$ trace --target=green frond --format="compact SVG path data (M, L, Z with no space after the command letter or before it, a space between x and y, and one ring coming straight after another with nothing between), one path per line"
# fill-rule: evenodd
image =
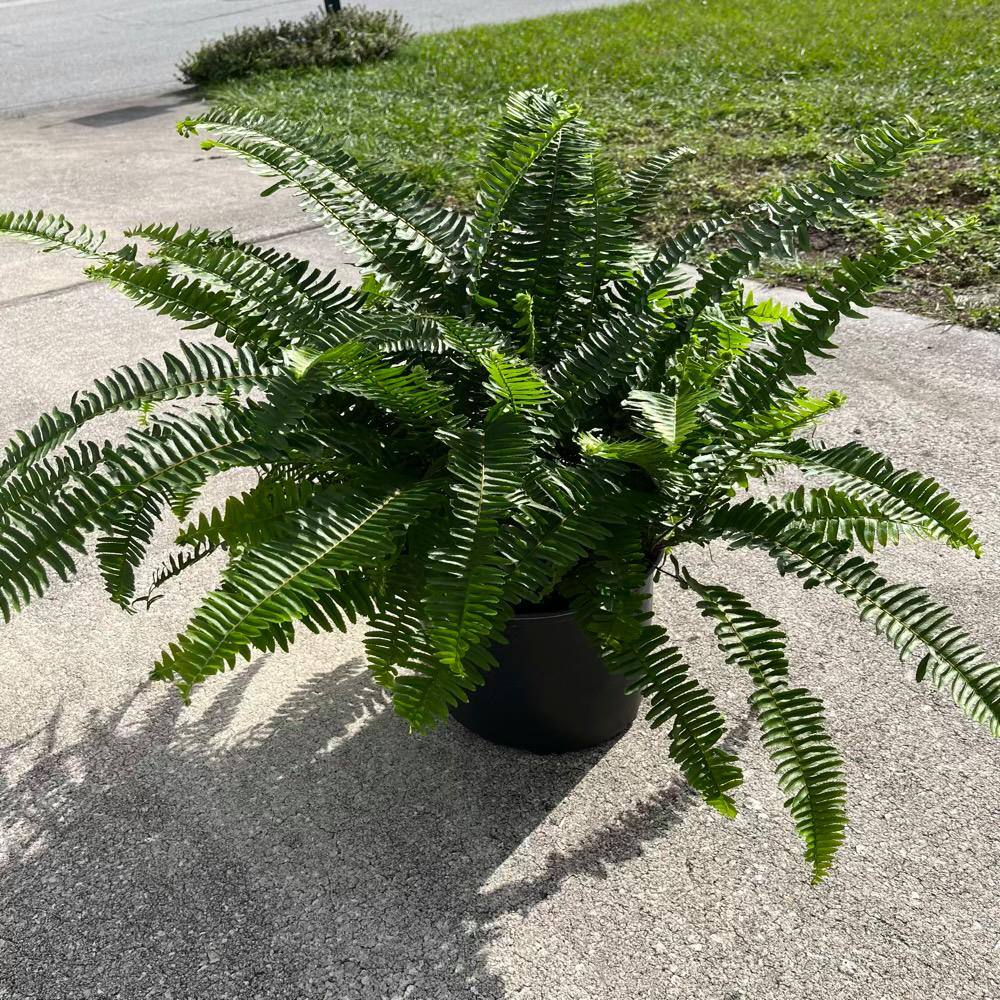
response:
M43 252L54 252L70 250L82 256L100 260L106 259L109 255L102 250L107 237L104 231L96 231L85 225L76 227L62 215L53 215L38 211L13 212L0 213L0 235L30 243L41 248Z
M601 650L608 669L626 678L632 690L640 693L651 702L646 716L655 729L670 723L670 754L694 789L704 797L707 803L729 819L737 814L731 791L742 783L742 774L733 755L717 746L725 730L725 722L710 693L699 683L663 628L650 622L648 606L648 562L640 547L623 541L620 532L617 545L603 548L587 570L575 577L573 608Z
M314 372L328 388L357 395L375 403L408 424L442 424L448 422L453 408L451 394L447 386L432 379L423 368L417 365L396 365L388 363L377 353L359 342L346 342L317 353L296 349L286 352L286 358L298 378L302 379Z
M649 158L637 168L627 174L630 208L629 215L631 223L635 224L650 213L655 208L663 193L663 185L673 168L677 163L695 156L697 152L689 147L681 145Z
M222 585L207 596L184 632L165 650L153 671L154 678L172 680L186 696L205 676L233 666L239 656L249 657L259 635L270 634L276 624L297 621L311 614L321 593L329 593L348 615L354 613L349 600L337 601L338 582L336 572L380 566L395 554L401 532L433 502L433 492L428 484L397 489L387 494L367 493L324 495L314 505L284 519L273 540L249 549L224 572Z
M755 687L750 700L760 723L763 743L774 764L782 792L787 796L785 803L806 846L805 859L812 866L814 883L820 881L828 872L843 841L847 820L845 809L846 792L842 761L827 732L822 702L802 687L789 687L784 634L779 623L752 608L741 595L718 586L703 585L686 573L682 581L699 595L698 608L706 618L714 621L717 641L728 662L747 671Z
M199 267L200 261L189 255L189 251L200 249L211 250L218 249L234 252L237 262L245 264L255 261L266 266L269 274L264 280L277 285L307 302L321 307L336 308L358 300L357 291L338 284L335 271L324 271L289 252L270 247L264 247L235 238L230 230L212 230L204 228L183 229L179 223L167 224L142 224L125 231L125 237L148 240L154 244L153 256Z
M633 227L629 219L630 197L628 189L614 165L596 152L590 156L588 209L577 217L576 228L579 235L579 247L574 255L574 269L581 281L580 319L573 322L575 339L585 336L592 327L596 316L605 306L605 288L610 282L631 276L636 252Z
M776 299L768 299L756 300L752 292L748 290L744 293L743 308L744 315L754 323L760 325L770 325L784 320L791 321L794 317L791 309Z
M519 359L505 356L495 351L481 355L481 361L489 376L489 380L486 387L489 394L498 401L506 403L516 411L536 411L551 398L551 391L538 371L530 364Z
M303 378L298 377L292 372L283 369L268 383L264 400L253 399L248 401L245 408L248 421L260 437L264 438L283 433L302 423L317 405L319 399L330 392L330 387L325 384L318 369Z
M72 437L86 423L106 414L124 409L139 409L152 402L244 391L262 387L274 375L268 368L257 363L248 351L241 349L232 354L213 344L183 343L178 345L179 355L165 352L159 365L145 359L132 366L124 366L95 381L94 387L76 394L67 409L56 408L42 415L30 429L15 432L0 461L0 484L14 473L20 473Z
M470 221L470 235L465 247L469 270L469 287L477 295L484 267L492 257L493 243L501 230L509 204L533 166L559 139L564 129L576 119L578 110L552 91L543 89L514 93L508 98L501 121L494 126L485 146L479 180L479 193L475 210ZM559 170L558 158L549 169Z
M475 663L467 662L462 675L457 674L441 664L424 633L418 633L414 638L406 664L408 671L395 677L392 682L393 704L395 712L409 723L413 731L424 731L447 718L449 709L468 699L468 693L484 682L483 670ZM479 656L485 670L493 665L488 654L484 653Z
M220 414L197 414L162 425L156 434L130 431L125 447L115 448L88 443L30 467L22 477L9 480L4 489L3 522L0 526L0 612L6 621L49 587L51 571L65 581L75 572L74 554L84 553L86 534L115 525L130 497L141 496L147 490L197 488L210 476L226 468L256 464L265 458L260 446L251 443L242 424ZM122 553L135 553L135 547L125 546Z
M679 292L691 279L677 271L679 267L690 261L695 254L717 235L733 224L733 218L725 214L717 214L709 218L690 223L678 234L658 246L652 259L639 270L637 277L637 285L643 295L648 296L663 288L672 294Z
M905 508L890 514L869 500L845 492L835 487L808 490L801 486L779 499L771 497L769 503L793 514L797 522L828 542L846 541L852 544L856 542L872 553L876 545L885 546L898 544L901 536L930 537L933 531L925 518Z
M368 666L374 678L386 690L394 691L400 668L413 668L417 662L433 663L428 643L421 608L427 568L425 558L428 552L418 544L412 531L408 536L406 549L395 561L386 574L385 583L375 597L375 610L368 620L364 641ZM446 705L443 710L432 715L441 719L447 711Z
M300 193L303 207L322 220L363 257L363 266L373 267L411 294L430 301L449 296L450 275L466 239L466 222L458 212L431 207L411 182L361 165L340 146L316 135L312 130L286 120L236 108L219 108L180 123L179 130L188 135L210 132L219 138L202 141L203 147L232 152L275 182L263 193L268 194L282 187L292 187Z
M654 728L670 724L670 754L692 787L702 795L707 803L728 819L736 816L736 808L731 792L742 784L743 776L734 756L717 746L724 732L724 720L711 695L693 676L679 649L671 644L669 636L660 626L646 625L634 645L605 648L604 654L609 670L627 677L632 687L650 701L647 717Z
M271 530L287 515L300 510L314 500L320 488L310 480L298 480L283 478L263 479L252 489L239 496L229 497L222 508L216 507L207 513L202 512L196 520L182 527L175 540L178 545L193 546L209 544L215 547L223 545L230 551L267 540Z
M112 447L109 441L86 441L76 445L67 445L60 454L52 456L26 468L18 477L6 479L0 487L0 525L4 515L23 504L29 506L36 503L43 503L46 498L58 493L69 483L88 475L100 466Z
M807 390L799 388L786 398L777 397L777 401L764 410L752 413L744 419L734 420L723 432L724 439L735 441L747 449L764 445L774 447L779 443L788 441L794 433L812 427L819 419L843 405L844 397L838 392L834 391L823 397L812 396Z
M237 345L266 346L281 343L283 339L282 330L269 323L261 313L246 309L240 301L230 294L211 287L196 279L173 273L165 263L146 265L127 259L114 259L85 271L89 277L121 292L142 307L185 323L188 329L215 327L214 332Z
M483 673L471 660L465 664L465 673L459 676L444 665L436 655L429 638L425 607L431 552L438 542L439 522L428 518L414 526L408 533L404 550L389 569L376 597L376 607L369 616L365 642L370 668L377 682L391 692L396 713L408 721L413 730L424 731L447 717L449 709L467 698L467 693L483 682ZM484 667L492 666L488 657L479 657Z
M575 310L585 286L584 276L566 263L579 255L582 219L593 217L592 163L597 144L591 128L575 119L564 122L535 160L525 165L523 173L511 178L512 185L499 206L489 245L472 290L478 313L505 328L525 323L524 302L530 301L530 319L535 335L530 357L539 359L539 348L546 347L544 360L550 360L557 332L569 326L567 313ZM521 127L527 128L534 143L545 133L545 121L534 121ZM558 116L558 107L554 106L548 110ZM515 147L515 157L525 150Z
M808 473L831 475L836 486L862 501L873 504L887 516L902 522L912 517L918 520L929 535L946 541L952 547L970 549L978 558L982 551L981 543L972 526L970 515L962 509L958 501L932 478L915 471L895 467L890 459L855 441L832 449L814 445L804 440L796 440L783 446L777 456L784 461L793 463Z
M826 214L853 217L852 204L872 198L880 193L884 181L898 174L912 157L932 148L937 142L910 119L905 118L894 126L886 124L857 139L855 143L859 156L834 156L826 174L811 182L796 183L783 187L777 195L752 208L734 235L735 246L715 256L696 283L690 300L695 313L721 295L760 263L765 255L792 256L805 239L806 229Z
M588 432L577 435L577 442L583 454L590 457L635 465L644 469L652 475L657 475L669 460L669 449L661 440L651 438L606 440Z
M482 430L470 429L447 434L450 451L447 465L451 477L450 518L442 524L442 535L431 553L424 607L430 643L440 665L458 675L466 673L469 662L479 665L479 657L486 655L479 645L493 629L501 612L505 577L497 545L500 517L507 513L519 490L533 456L533 442L526 420L511 411L496 413ZM410 720L420 726L420 719Z
M283 331L289 340L295 340L301 332L312 330L336 331L346 338L364 331L367 325L360 311L364 301L363 294L337 283L334 272L324 272L289 254L235 240L229 233L200 229L183 230L176 224L171 226L147 225L128 230L125 235L143 238L155 244L151 255L205 284L237 298L247 311L258 313L271 325Z
M135 571L145 556L162 512L163 498L152 489L141 489L127 495L122 502L111 507L103 520L102 531L95 544L95 551L102 576L111 601L124 609L131 611L136 586Z
M709 527L730 537L735 545L750 545L764 549L777 561L780 572L798 576L807 588L823 584L858 605L862 619L871 623L899 653L901 660L919 654L917 677L929 676L933 684L949 695L965 714L1000 736L1000 663L991 661L954 621L951 612L935 601L922 587L906 584L891 584L878 574L876 564L846 553L843 545L826 542L807 529L797 528L793 516L750 500L742 505L719 510L712 516Z
M674 497L688 513L704 514L708 506L725 496L730 496L738 489L748 489L751 480L770 474L775 463L775 451L797 431L809 426L826 413L842 404L842 397L834 392L823 398L812 397L806 390L800 390L786 399L779 398L769 409L746 420L734 420L728 423L713 414L705 413L705 421L714 433L690 460L686 468L671 470L677 481Z
M764 335L759 349L747 353L736 361L723 382L716 407L726 420L738 419L770 406L775 397L792 392L790 377L812 374L809 357L828 358L835 346L831 338L842 316L859 316L855 308L871 306L870 296L903 269L926 260L945 242L966 228L967 223L942 220L915 228L898 241L862 255L853 260L844 259L817 288L809 288L812 301L797 305L792 311L792 319L784 318Z
M499 330L491 326L465 318L460 319L449 316L441 316L433 319L433 326L438 332L448 349L475 360L478 364L481 355L495 352L506 355L516 354L514 343Z
M634 414L637 425L643 433L658 440L667 448L671 450L678 448L688 436L692 434L699 424L699 409L716 394L713 388L699 388L681 383L673 394L637 390L630 393L622 405Z

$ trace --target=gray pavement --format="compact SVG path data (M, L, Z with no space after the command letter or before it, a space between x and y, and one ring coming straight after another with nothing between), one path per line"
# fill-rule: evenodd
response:
M180 87L176 74L176 63L188 51L237 27L302 16L321 7L321 0L0 0L0 116L32 113L58 103L149 94ZM415 4L385 0L356 0L354 5L378 9L398 9L417 31L438 31L466 24L511 20L601 5L615 0L511 0L489 5L477 0L424 0Z
M1000 835L998 745L923 686L834 598L779 580L761 557L719 551L691 558L703 577L739 586L789 626L798 676L822 694L847 765L852 825L839 864L827 884L812 888L746 708L747 684L720 663L708 630L686 598L663 586L656 613L691 652L694 666L718 691L748 772L738 820L729 824L687 795L665 752L665 736L640 723L611 748L553 759L497 749L450 725L416 739L386 709L361 668L360 635L305 637L290 654L264 657L204 686L186 709L166 690L143 683L160 644L180 626L218 567L208 566L144 615L127 617L104 602L93 566L4 628L0 656L0 1000L329 998L339 1000L496 998L502 1000L993 1000L1000 975ZM903 547L885 554L886 572L928 584L994 652L1000 652L1000 517L995 500L1000 467L1000 338L875 308L868 321L844 324L841 350L817 381L850 396L824 433L834 443L858 434L952 486L974 513L988 550L982 560L939 547ZM166 101L163 112L98 130L77 119L114 109L84 108L27 121L6 136L0 203L60 208L74 219L116 226L185 213L184 222L234 227L333 266L341 256L283 195L261 201L258 181L234 162L206 157L170 129L186 108ZM175 326L79 280L78 262L3 244L0 260L0 439L111 365L166 349L181 335Z

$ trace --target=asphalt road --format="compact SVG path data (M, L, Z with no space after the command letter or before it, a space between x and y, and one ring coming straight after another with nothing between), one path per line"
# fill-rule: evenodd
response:
M826 885L812 888L776 785L747 712L747 681L721 663L707 626L684 597L664 586L655 598L658 617L684 644L698 673L717 691L748 774L731 824L688 795L666 753L666 735L639 723L614 746L554 759L500 750L450 724L418 740L386 708L361 667L360 635L307 637L288 654L265 657L204 685L190 707L144 680L159 648L182 624L218 567L203 564L146 615L124 616L104 599L93 564L3 629L0 644L0 1000L473 1000L995 1000L1000 972L1000 773L997 744L904 668L839 599L778 578L765 557L714 550L691 558L697 576L740 588L788 625L797 677L823 695L848 774L851 828L837 867ZM1000 511L1000 338L876 308L869 320L844 323L837 357L823 366L820 387L845 389L850 401L824 426L830 444L859 436L947 483L971 509L987 549L982 560L938 546L905 545L884 555L885 573L929 585L994 654L1000 650ZM107 228L177 217L267 240L330 267L344 258L284 197L256 198L262 182L230 160L207 156L170 128L190 108L149 100L142 116L79 108L26 121L6 135L0 187L11 205L43 205ZM111 366L171 348L183 334L175 325L80 279L79 261L0 244L0 440Z
M320 7L318 0L51 0L0 0L0 115L22 115L64 102L157 93L180 86L174 66L185 52L236 27L299 16ZM377 8L397 7L417 31L438 31L464 24L508 20L600 5L600 0L508 0L490 5L479 0L398 0L356 0L356 5Z

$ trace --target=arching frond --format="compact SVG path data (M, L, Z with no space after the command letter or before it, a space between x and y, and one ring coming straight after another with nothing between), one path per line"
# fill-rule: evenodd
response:
M376 680L382 687L390 691L395 689L399 668L417 669L420 664L433 664L422 612L422 602L427 570L426 562L427 548L422 547L411 532L407 540L407 548L387 571L384 587L375 595L375 612L369 618L364 641L368 666ZM448 704L432 707L427 714L414 705L410 716L441 718L446 715Z
M630 276L633 268L635 253L633 230L628 217L630 198L628 189L615 166L595 152L590 158L587 210L578 217L576 225L579 237L575 268L581 279L579 319L573 310L571 317L574 336L568 336L569 322L564 321L563 342L569 344L584 337L592 328L596 318L606 308L604 290L610 282Z
M47 589L52 571L64 581L76 570L73 554L83 552L86 533L109 526L114 530L131 499L144 495L146 490L199 487L207 477L227 468L262 462L267 451L253 442L240 422L221 414L199 414L185 418L178 417L160 427L157 434L130 431L126 446L114 449L86 444L70 452L70 459L44 460L19 479L10 480L5 488L9 502L3 507L4 522L0 528L0 611L6 620ZM135 544L122 547L119 556L138 553Z
M625 677L633 690L650 700L647 716L654 728L670 724L670 753L691 785L704 797L707 803L729 819L737 814L731 793L744 779L733 755L718 746L725 729L724 720L709 692L699 683L663 628L651 622L646 600L648 596L648 561L638 545L624 543L622 537L635 533L628 527L618 534L618 543L613 547L603 547L597 560L574 580L574 609L601 649L608 669Z
M809 289L813 301L800 304L792 310L792 319L783 319L766 333L759 349L745 354L736 361L723 382L716 407L726 420L739 419L772 405L774 397L794 391L789 379L811 373L810 357L827 358L834 348L832 337L842 316L858 316L855 308L871 306L870 296L896 274L908 267L926 260L943 244L966 227L966 223L943 220L915 228L896 242L861 255L855 260L844 260L829 275L820 288Z
M650 213L655 207L662 195L663 184L677 163L695 156L697 152L689 147L681 145L669 149L662 153L650 157L642 164L627 175L629 190L629 217L634 224Z
M982 553L981 543L972 526L970 516L953 496L932 478L918 472L895 467L890 459L856 441L834 448L819 447L802 439L787 443L780 449L778 458L795 464L807 472L830 475L839 488L876 506L886 514L902 521L916 517L930 536L942 539L954 548L967 547L978 556Z
M498 352L494 351L481 355L481 361L489 377L486 389L494 399L508 404L516 411L535 411L551 398L551 391L538 371L528 363L515 358L506 357Z
M288 340L297 340L299 334L312 330L335 331L345 338L360 334L369 326L360 310L365 298L357 290L338 284L334 272L325 273L288 253L283 254L236 240L229 234L202 229L183 230L175 223L171 226L148 225L129 230L126 235L144 238L154 243L153 255L201 282L239 299L247 311L258 313L271 325L284 332Z
M889 513L870 501L845 492L835 487L807 490L802 486L779 499L771 498L770 503L794 514L796 521L829 542L846 541L852 543L856 542L871 553L877 545L885 546L897 544L902 536L929 537L932 533L928 522L918 514L905 509Z
M36 245L44 252L72 251L84 257L102 260L110 256L102 250L107 238L105 231L96 231L85 225L76 227L62 215L48 214L40 211L10 212L0 213L0 235Z
M708 219L691 222L679 233L658 246L652 259L639 270L636 283L642 295L646 296L662 288L672 292L677 291L687 283L686 277L678 273L678 268L690 261L693 255L717 235L731 226L734 220L730 215L718 214Z
M669 343L676 335L655 316L632 314L623 309L614 308L595 320L592 329L571 348L549 371L549 383L563 404L557 416L562 428L568 431L578 426L596 406L615 393L629 374L633 372L650 351L665 341Z
M450 448L448 467L451 478L449 514L427 546L427 575L419 594L419 610L414 601L418 594L412 590L403 609L409 622L402 634L412 647L405 665L411 670L393 681L395 709L417 730L426 728L445 716L449 707L466 698L466 692L482 683L483 673L496 664L489 647L491 638L502 630L512 609L504 594L505 575L503 558L497 546L500 521L516 497L531 460L530 430L522 417L510 411L495 412L482 430L448 432ZM392 663L387 644L389 631L383 622L376 633L382 637L380 666ZM426 624L418 629L414 624L417 619Z
M631 464L644 469L652 475L657 476L665 467L670 460L669 448L660 440L649 438L604 440L589 432L578 435L577 441L583 454L590 457Z
M500 552L507 565L508 578L505 589L505 599L511 606L536 604L546 598L571 569L586 560L591 553L610 537L614 526L624 523L630 512L629 496L624 491L616 475L590 470L551 464L528 487L529 501L517 509L499 540Z
M512 165L516 172L508 179L511 185L493 208L500 214L492 224L488 247L476 279L475 292L479 314L504 327L525 322L524 302L530 302L530 322L536 333L530 357L539 358L539 348L545 347L544 360L550 360L556 331L567 327L567 312L575 309L587 282L583 274L565 263L579 255L582 220L594 217L592 167L597 144L591 129L574 118L563 123L551 137L547 136L545 119L512 120L496 156L522 156L526 151L515 145L511 154L511 136L521 129L529 142L546 144L530 162ZM548 110L558 118L559 100ZM543 339L537 336L539 327L548 333ZM500 175L501 166L493 168Z
M918 585L892 584L878 574L876 564L846 553L843 546L826 542L808 530L796 527L793 516L751 501L739 506L723 509L714 514L709 527L731 537L736 545L752 545L764 549L777 560L780 572L797 575L807 588L822 583L859 606L863 620L871 622L904 659L918 654L917 679L929 676L934 684L950 696L965 714L1000 736L1000 663L990 660L954 621L952 614Z
M159 364L146 360L114 370L107 376L96 380L93 388L76 394L67 409L55 408L44 414L27 431L16 431L0 462L0 482L37 461L68 440L85 424L103 415L123 409L136 409L158 401L245 391L264 386L273 375L270 369L257 363L252 354L243 349L230 353L215 345L192 342L178 344L178 354L165 353Z
M399 488L387 494L366 493L327 495L310 507L283 520L281 530L272 541L249 550L225 571L222 586L208 595L186 629L162 655L154 670L155 678L172 680L187 697L194 685L211 674L234 665L238 656L248 657L256 639L279 622L294 622L309 614L320 594L338 591L335 573L379 565L395 551L399 535L412 520L425 510L434 497L428 485Z
M237 345L265 346L279 344L284 340L282 330L272 324L260 313L249 309L229 293L214 289L195 279L175 274L164 263L145 265L129 259L115 259L86 271L89 277L121 292L142 307L185 323L188 329L215 327L214 332Z
M360 342L347 342L314 354L299 350L287 352L286 357L300 379L314 372L327 386L371 400L390 413L411 424L446 423L452 411L453 405L448 387L430 378L424 369L416 365L392 365Z
M492 257L493 244L501 227L510 202L535 164L557 141L562 133L577 117L578 109L568 104L551 90L538 90L515 93L508 98L501 121L493 127L485 147L479 181L480 185L476 208L470 221L470 234L466 247L469 269L470 290L476 295L486 262Z
M905 118L895 125L886 124L857 139L855 144L859 155L833 157L826 175L812 181L787 185L774 197L754 206L734 235L735 246L715 256L695 285L690 302L695 311L704 308L757 266L765 255L793 255L796 246L804 241L807 227L816 223L825 213L851 218L853 203L876 197L887 179L899 173L910 158L933 147L937 142L910 119Z
M202 512L196 520L182 527L176 538L176 543L184 546L224 545L228 550L267 540L271 531L288 514L300 510L312 502L321 488L310 480L298 480L283 478L263 479L251 490L238 497L229 497L223 507L215 507L209 512Z
M103 530L95 545L95 551L108 594L114 603L127 610L132 610L136 582L135 570L144 558L162 511L163 499L156 491L144 488L129 494L118 504L111 507L104 519Z
M411 182L361 165L340 146L321 138L309 129L286 120L236 108L216 108L199 117L186 119L178 127L182 134L211 133L219 138L202 141L203 147L232 152L275 181L264 193L291 186L301 193L304 207L330 226L365 258L366 266L375 267L411 295L432 301L446 297L450 290L448 276L466 237L466 223L459 213L429 206Z
M764 745L774 763L780 787L787 797L785 803L806 846L805 859L812 866L814 883L819 882L829 871L844 837L847 820L845 809L846 789L843 774L843 762L828 736L822 702L804 688L789 686L785 639L779 623L752 608L743 596L718 586L703 585L686 573L682 581L699 595L698 606L704 616L714 621L717 641L728 662L749 672L754 688L750 701L758 717Z

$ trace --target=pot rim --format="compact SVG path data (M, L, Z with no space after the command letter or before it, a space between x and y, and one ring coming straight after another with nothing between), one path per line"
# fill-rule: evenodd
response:
M515 612L509 622L529 621L570 617L575 617L575 612L571 609L560 611Z

